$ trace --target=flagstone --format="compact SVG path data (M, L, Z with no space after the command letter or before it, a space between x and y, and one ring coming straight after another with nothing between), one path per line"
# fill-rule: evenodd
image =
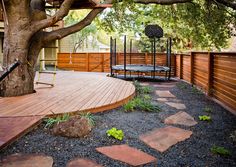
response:
M15 154L8 156L1 161L0 164L1 167L52 167L53 163L53 159L52 157L41 154Z
M158 151L163 152L170 148L172 146L176 144L189 138L192 134L192 132L188 130L186 130L171 126L167 126L167 127L155 129L142 135L139 137L141 141L142 141L146 144L152 148L157 150Z
M135 148L131 147L127 145L111 145L113 146L108 146L96 148L97 151L115 160L117 160L128 164L134 166L138 166L147 164L152 163L157 161L158 160L154 157L150 155Z
M164 91L156 90L156 93L159 97L164 98L170 97L171 98L176 97L169 91Z
M76 159L69 161L66 167L101 167L103 166L96 163L96 162L89 159L83 158L76 158Z
M170 102L166 102L166 104L174 108L179 109L186 109L186 108L185 104L179 103Z
M157 101L164 102L166 102L169 101L165 98L157 98Z
M183 111L181 111L177 113L166 118L164 121L165 124L176 124L188 126L193 126L197 124L197 123L192 116L191 116L187 113Z

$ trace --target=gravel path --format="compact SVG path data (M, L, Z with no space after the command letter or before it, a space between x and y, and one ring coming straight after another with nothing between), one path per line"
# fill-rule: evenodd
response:
M101 154L94 151L96 147L113 145L114 144L123 144L125 143L139 149L158 158L158 166L165 167L180 167L184 166L199 167L231 167L236 166L236 145L230 137L230 135L236 128L236 117L217 104L205 97L205 95L199 93L189 85L179 81L176 86L169 88L170 92L176 96L176 98L186 105L187 109L185 111L195 118L199 123L193 127L175 126L193 131L193 135L189 139L174 146L169 149L164 153L160 153L148 147L138 139L138 136L151 130L154 128L164 127L163 119L179 111L161 102L157 102L163 111L157 113L153 113L138 111L127 113L123 112L122 108L117 109L102 113L95 114L96 126L90 135L82 139L69 139L64 137L52 136L48 131L44 129L42 123L39 127L5 149L0 151L0 158L13 153L44 153L53 157L55 167L64 167L68 161L76 157L87 157L94 160L98 163L110 167L121 167L126 165L117 161L112 160ZM123 141L117 141L106 136L106 131L112 127L115 127L124 130L125 137ZM210 148L215 145L222 146L232 151L232 155L228 157L222 157L211 153ZM213 121L211 123L198 121L198 116L209 114L203 111L206 106L210 107L212 110L211 116ZM154 101L158 97L153 92L152 97ZM155 83L150 83L156 90Z

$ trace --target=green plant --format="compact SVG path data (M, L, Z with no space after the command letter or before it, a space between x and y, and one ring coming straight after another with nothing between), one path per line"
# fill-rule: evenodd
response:
M87 113L83 113L79 114L81 115L81 118L83 118L87 119L90 125L94 126L95 125L95 121L94 116L89 112L85 112Z
M204 121L211 121L211 117L206 115L201 115L203 116L199 116L199 120Z
M138 81L134 81L133 84L134 84L137 95L138 96L145 94L149 94L153 92L153 91L152 87L148 86L142 86Z
M212 111L213 110L209 107L206 107L203 109L204 111L205 112L211 113Z
M224 156L228 156L231 155L231 152L223 147L215 146L214 146L210 149L212 153Z
M124 135L123 131L118 129L114 127L106 131L107 136L109 136L110 138L110 136L114 137L114 138L119 140L123 140Z
M142 96L144 100L151 100L151 96L146 94Z
M45 128L49 128L53 126L55 124L57 124L61 122L64 122L70 119L68 118L70 117L69 114L65 114L62 116L58 116L55 118L47 118L43 121L46 122L44 129Z
M203 92L195 86L192 86L191 92L194 94L200 95L204 93Z
M134 111L134 110L136 106L135 102L132 100L130 101L124 105L124 110L127 112Z
M187 89L187 84L182 82L181 82L176 85L179 89L183 90L186 89Z
M147 100L143 98L139 97L135 97L134 99L130 101L126 104L124 106L124 110L127 111L134 111L135 109L139 109L143 111L156 112L160 111L160 110L159 106L158 106L154 104L152 104L152 103L148 98Z

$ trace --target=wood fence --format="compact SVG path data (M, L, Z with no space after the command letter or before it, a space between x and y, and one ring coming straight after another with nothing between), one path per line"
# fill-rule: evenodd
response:
M217 100L219 103L236 114L236 53L199 52L192 52L189 54L182 54L172 55L172 75L184 80L200 88L210 96ZM58 67L63 69L80 71L93 72L110 72L110 53L72 53L74 54L66 53L58 53ZM131 58L131 64L152 64L153 60L151 54L139 53L132 53ZM158 53L156 57L156 65L166 65L166 53ZM116 60L117 64L123 64L124 58L123 53L118 53ZM130 64L130 58L128 53L127 56L127 64ZM158 76L162 74L157 73ZM147 73L146 75L151 75Z
M79 71L94 72L110 72L110 53L71 53L73 54L67 53L58 53L58 67L63 69ZM130 60L130 55L128 52L126 58L126 63L129 64L152 64L153 60L153 56L151 54L143 53L132 53L131 56L131 63ZM164 53L157 53L156 58L156 64L158 65L165 66L166 64L166 54ZM117 53L116 62L116 64L124 64L124 54L122 53ZM175 76L175 56L173 53L172 58L172 76ZM163 75L159 73L158 73L155 75ZM151 75L148 72L147 75Z
M192 52L189 54L184 54L176 55L176 76L190 83L199 87L210 96L216 99L220 103L227 108L232 111L236 114L236 53L232 53L202 52Z

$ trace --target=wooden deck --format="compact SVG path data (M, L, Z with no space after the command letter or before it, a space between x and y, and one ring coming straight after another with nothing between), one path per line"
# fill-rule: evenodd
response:
M32 129L44 117L67 113L76 113L81 111L98 112L118 107L128 101L135 93L135 88L130 82L108 77L103 73L67 72L58 72L56 78L55 86L53 87L42 85L35 85L37 93L18 97L0 98L0 149L6 146ZM44 73L42 78L44 82L49 82L52 80L52 76Z
M106 77L104 73L95 73L73 72L58 72L56 78L55 86L53 87L42 85L36 85L36 93L19 97L1 98L0 101L0 117L6 117L29 116L50 116L55 114L72 113L80 111L84 111L97 112L115 108L121 105L131 98L135 94L135 89L133 85L129 82L109 77ZM52 76L49 74L42 74L42 80L45 82L49 82L52 80Z

